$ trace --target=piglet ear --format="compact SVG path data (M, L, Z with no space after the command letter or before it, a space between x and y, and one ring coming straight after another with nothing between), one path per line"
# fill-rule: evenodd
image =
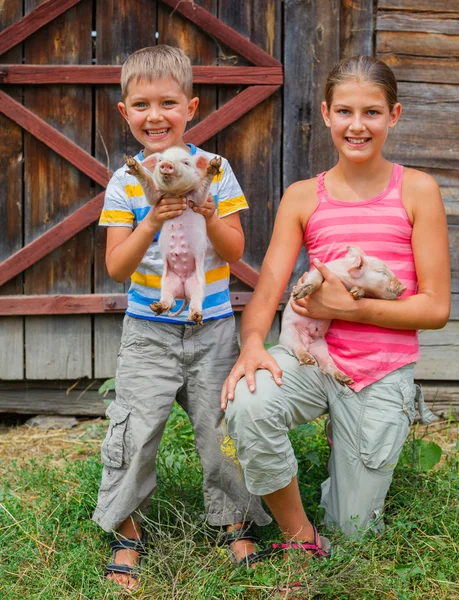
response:
M204 171L206 170L209 163L209 160L203 156L201 155L197 158L196 163L196 168L199 170Z
M348 273L352 278L357 279L361 277L362 275L362 268L365 264L365 260L363 256L361 255L357 255L359 256L355 256L351 264L351 266L348 270Z
M141 164L142 166L151 172L153 172L155 168L159 158L161 155L158 153L154 153L143 160Z
M347 249L347 257L365 256L365 254L361 248L357 246L348 246Z

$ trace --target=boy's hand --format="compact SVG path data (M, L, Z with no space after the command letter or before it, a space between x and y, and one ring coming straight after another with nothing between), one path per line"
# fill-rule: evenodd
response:
M186 198L182 197L163 197L157 205L151 208L146 218L152 222L157 230L161 229L164 222L180 215L187 209L187 205Z
M193 211L203 215L207 222L216 215L216 205L213 196L209 194L205 202L202 206L196 206L193 201L188 201L188 205L192 208Z

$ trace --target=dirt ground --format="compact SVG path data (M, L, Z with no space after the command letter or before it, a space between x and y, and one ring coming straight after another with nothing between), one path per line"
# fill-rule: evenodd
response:
M107 423L105 419L83 419L77 420L77 425L69 429L43 429L31 426L26 423L15 425L2 424L0 417L0 474L11 460L45 459L51 457L51 461L57 463L63 460L77 460L99 453L101 443L105 435ZM457 453L459 449L459 431L458 422L454 420L441 420L429 426L417 424L413 426L411 434L418 438L422 437L425 441L434 441L443 449L442 461L449 454Z

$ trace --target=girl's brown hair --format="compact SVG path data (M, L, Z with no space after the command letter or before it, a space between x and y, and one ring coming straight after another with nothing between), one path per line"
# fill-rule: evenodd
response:
M338 85L349 81L349 80L370 82L381 87L386 97L390 112L397 102L397 84L395 76L392 70L383 62L370 56L360 55L344 59L337 63L330 72L327 79L325 87L325 101L329 110L332 104L334 88Z

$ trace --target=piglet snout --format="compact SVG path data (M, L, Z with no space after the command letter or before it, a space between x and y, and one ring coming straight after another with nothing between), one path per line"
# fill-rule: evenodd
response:
M173 174L175 171L175 167L173 163L168 161L163 161L159 166L160 173L167 175Z
M400 296L406 291L407 287L402 284L398 279L394 278L390 283L389 287L389 291L394 294L394 299L398 298Z

